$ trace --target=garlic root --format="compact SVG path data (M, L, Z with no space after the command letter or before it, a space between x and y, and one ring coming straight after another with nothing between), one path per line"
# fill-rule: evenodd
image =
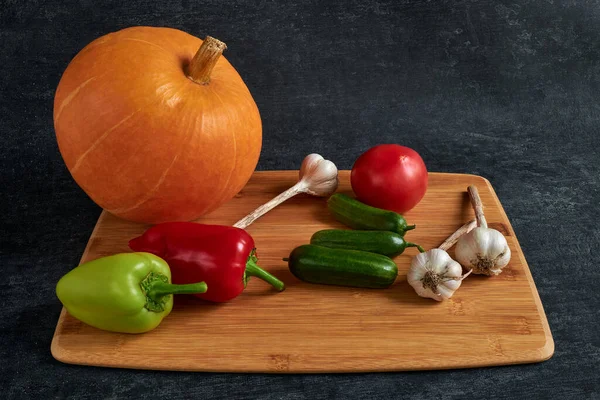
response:
M305 157L301 166L299 174L299 181L293 186L258 208L234 224L233 226L244 229L254 222L257 219L288 199L300 193L306 193L311 195L324 197L334 193L337 189L339 181L338 176L338 170L335 164L328 160L324 159L321 155L313 153Z

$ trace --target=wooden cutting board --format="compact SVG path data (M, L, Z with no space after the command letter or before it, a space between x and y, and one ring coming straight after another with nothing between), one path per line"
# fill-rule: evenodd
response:
M384 290L350 288L308 284L293 277L282 260L296 246L307 243L314 231L341 226L328 213L325 199L302 195L295 197L264 216L248 228L257 245L260 265L283 281L288 288L279 294L259 279L252 279L242 295L227 304L212 304L190 296L177 297L173 311L154 331L137 335L110 333L86 326L62 310L51 346L53 357L65 363L128 368L204 371L306 373L311 372L358 372L463 368L537 362L551 358L554 344L545 314L527 263L507 217L490 183L483 178L471 175L430 173L428 193L419 205L404 216L418 227L406 237L428 249L438 246L447 236L474 217L466 192L467 186L474 183L478 187L490 225L506 234L513 255L509 265L500 276L492 278L470 275L452 299L441 303L418 297L406 281L406 273L416 249L410 249L395 259L400 274L392 287ZM239 196L197 222L231 225L248 213L295 183L298 175L297 171L256 172ZM123 221L103 211L80 262L129 250L128 240L142 233L148 226ZM339 191L351 194L348 171L341 171Z

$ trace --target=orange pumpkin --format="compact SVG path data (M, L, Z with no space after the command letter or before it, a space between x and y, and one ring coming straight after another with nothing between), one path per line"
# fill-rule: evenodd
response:
M94 202L109 212L127 220L149 223L179 220L193 220L215 209L238 193L248 181L256 166L261 151L262 127L258 109L247 87L235 69L221 54L226 46L210 36L204 41L176 29L149 27L132 27L96 39L79 52L67 67L57 88L54 104L54 124L60 152L73 178Z

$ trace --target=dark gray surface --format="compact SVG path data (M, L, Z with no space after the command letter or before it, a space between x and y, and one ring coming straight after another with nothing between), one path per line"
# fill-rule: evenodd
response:
M167 1L133 0L125 2L0 0L0 186L2 190L0 236L1 291L4 303L0 323L1 389L9 398L50 397L109 398L126 397L230 399L407 398L558 398L600 398L600 354L598 285L600 278L598 263L600 180L599 132L600 120L600 1L430 1L320 2ZM52 100L60 75L76 52L97 36L132 25L171 26L199 36L214 35L229 44L226 56L246 81L260 109L264 125L264 147L258 169L296 169L304 155L316 151L334 160L340 168L350 168L356 157L372 145L391 141L409 146L421 153L430 171L463 172L483 175L492 182L512 223L527 258L547 314L557 347L553 359L536 365L430 372L344 375L246 375L133 371L62 365L50 356L50 343L61 306L53 294L56 281L77 263L100 211L72 181L58 153L52 126ZM423 343L434 352L436 343Z

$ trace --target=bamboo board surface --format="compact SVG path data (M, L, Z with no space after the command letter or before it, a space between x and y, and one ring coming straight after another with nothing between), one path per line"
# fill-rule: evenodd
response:
M554 344L543 308L525 258L506 215L490 183L481 177L471 175L430 173L428 192L421 203L405 215L409 223L416 223L417 229L407 233L407 239L430 249L437 246L456 229L474 217L466 190L468 185L475 184L479 189L488 223L505 234L512 252L512 260L501 275L492 278L470 275L451 299L441 303L418 297L406 281L406 273L416 249L412 248L395 258L400 272L395 284L389 289L362 289L308 284L293 277L282 260L296 246L307 243L314 231L341 226L328 214L326 199L302 195L294 197L262 217L247 229L256 241L260 265L286 283L286 291L278 293L256 278L250 280L244 293L227 304L212 304L190 296L177 296L173 312L153 331L138 335L105 332L83 324L62 310L51 346L53 357L65 363L111 367L172 370L239 372L304 373L389 371L463 368L537 362L550 358L554 351ZM267 171L255 173L243 191L216 211L198 220L203 223L231 225L297 181L298 171ZM129 251L128 240L142 233L148 226L124 221L103 211L80 262ZM351 194L348 171L341 171L339 192Z

